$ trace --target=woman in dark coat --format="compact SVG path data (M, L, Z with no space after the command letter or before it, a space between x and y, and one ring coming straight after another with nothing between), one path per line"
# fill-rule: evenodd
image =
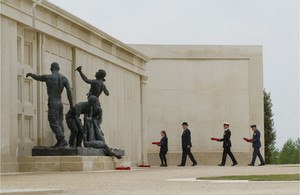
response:
M159 166L163 167L167 167L167 164L166 155L168 151L168 140L167 135L165 131L161 131L161 135L162 137L160 143L160 151L159 156L161 160L161 165Z

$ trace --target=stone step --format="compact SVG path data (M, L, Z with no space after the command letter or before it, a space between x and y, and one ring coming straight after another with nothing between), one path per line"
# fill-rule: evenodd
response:
M38 195L55 194L60 194L64 191L63 190L55 189L1 189L0 194L3 195L34 195Z
M43 172L66 171L90 171L109 170L113 170L117 167L122 166L123 162L128 162L128 157L124 156L121 160L114 157L106 156L29 156L27 157L20 157L18 161L19 161L19 172Z

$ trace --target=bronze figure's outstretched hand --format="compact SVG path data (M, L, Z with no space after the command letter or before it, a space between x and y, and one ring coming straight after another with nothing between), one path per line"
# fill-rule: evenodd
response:
M26 78L31 77L32 77L32 73L27 73L26 76Z
M81 72L82 66L78 66L75 70L76 71Z

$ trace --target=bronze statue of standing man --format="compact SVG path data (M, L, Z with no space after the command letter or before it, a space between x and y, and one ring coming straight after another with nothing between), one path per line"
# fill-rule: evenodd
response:
M48 98L48 120L51 128L56 137L57 141L57 143L52 147L64 147L68 146L68 144L66 140L65 141L63 122L63 105L61 99L61 95L64 88L66 88L67 92L67 96L69 101L70 107L71 108L73 107L72 96L70 85L67 78L63 75L59 73L60 67L59 69L59 64L55 62L53 62L50 69L53 73L49 75L37 75L30 73L27 74L26 77L31 77L35 80L43 82L46 82Z

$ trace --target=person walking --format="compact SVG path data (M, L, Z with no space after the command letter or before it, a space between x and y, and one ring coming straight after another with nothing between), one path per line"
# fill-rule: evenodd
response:
M260 138L260 132L256 127L256 125L252 125L250 126L253 131L253 136L251 140L252 141L252 145L254 149L253 152L253 156L252 160L250 164L247 165L250 166L254 166L255 164L256 157L258 156L260 160L261 164L257 165L260 166L264 166L265 164L264 160L260 152L261 143Z
M162 138L161 138L159 146L160 146L160 151L159 156L161 161L161 165L159 166L163 167L167 167L167 162L166 155L168 151L168 140L167 135L165 131L161 131L161 134Z
M225 166L227 154L229 155L233 163L232 166L234 166L238 164L236 160L231 151L231 142L230 138L231 136L231 132L229 128L230 123L224 122L224 131L223 138L219 140L219 142L223 142L223 151L222 162L217 166Z
M192 153L191 152L192 143L191 142L191 133L189 129L188 128L188 124L187 122L183 122L182 124L183 132L181 137L182 141L182 157L181 164L177 166L185 166L186 162L187 155L188 155L190 159L193 163L192 166L196 166L197 164L196 160L194 158Z

